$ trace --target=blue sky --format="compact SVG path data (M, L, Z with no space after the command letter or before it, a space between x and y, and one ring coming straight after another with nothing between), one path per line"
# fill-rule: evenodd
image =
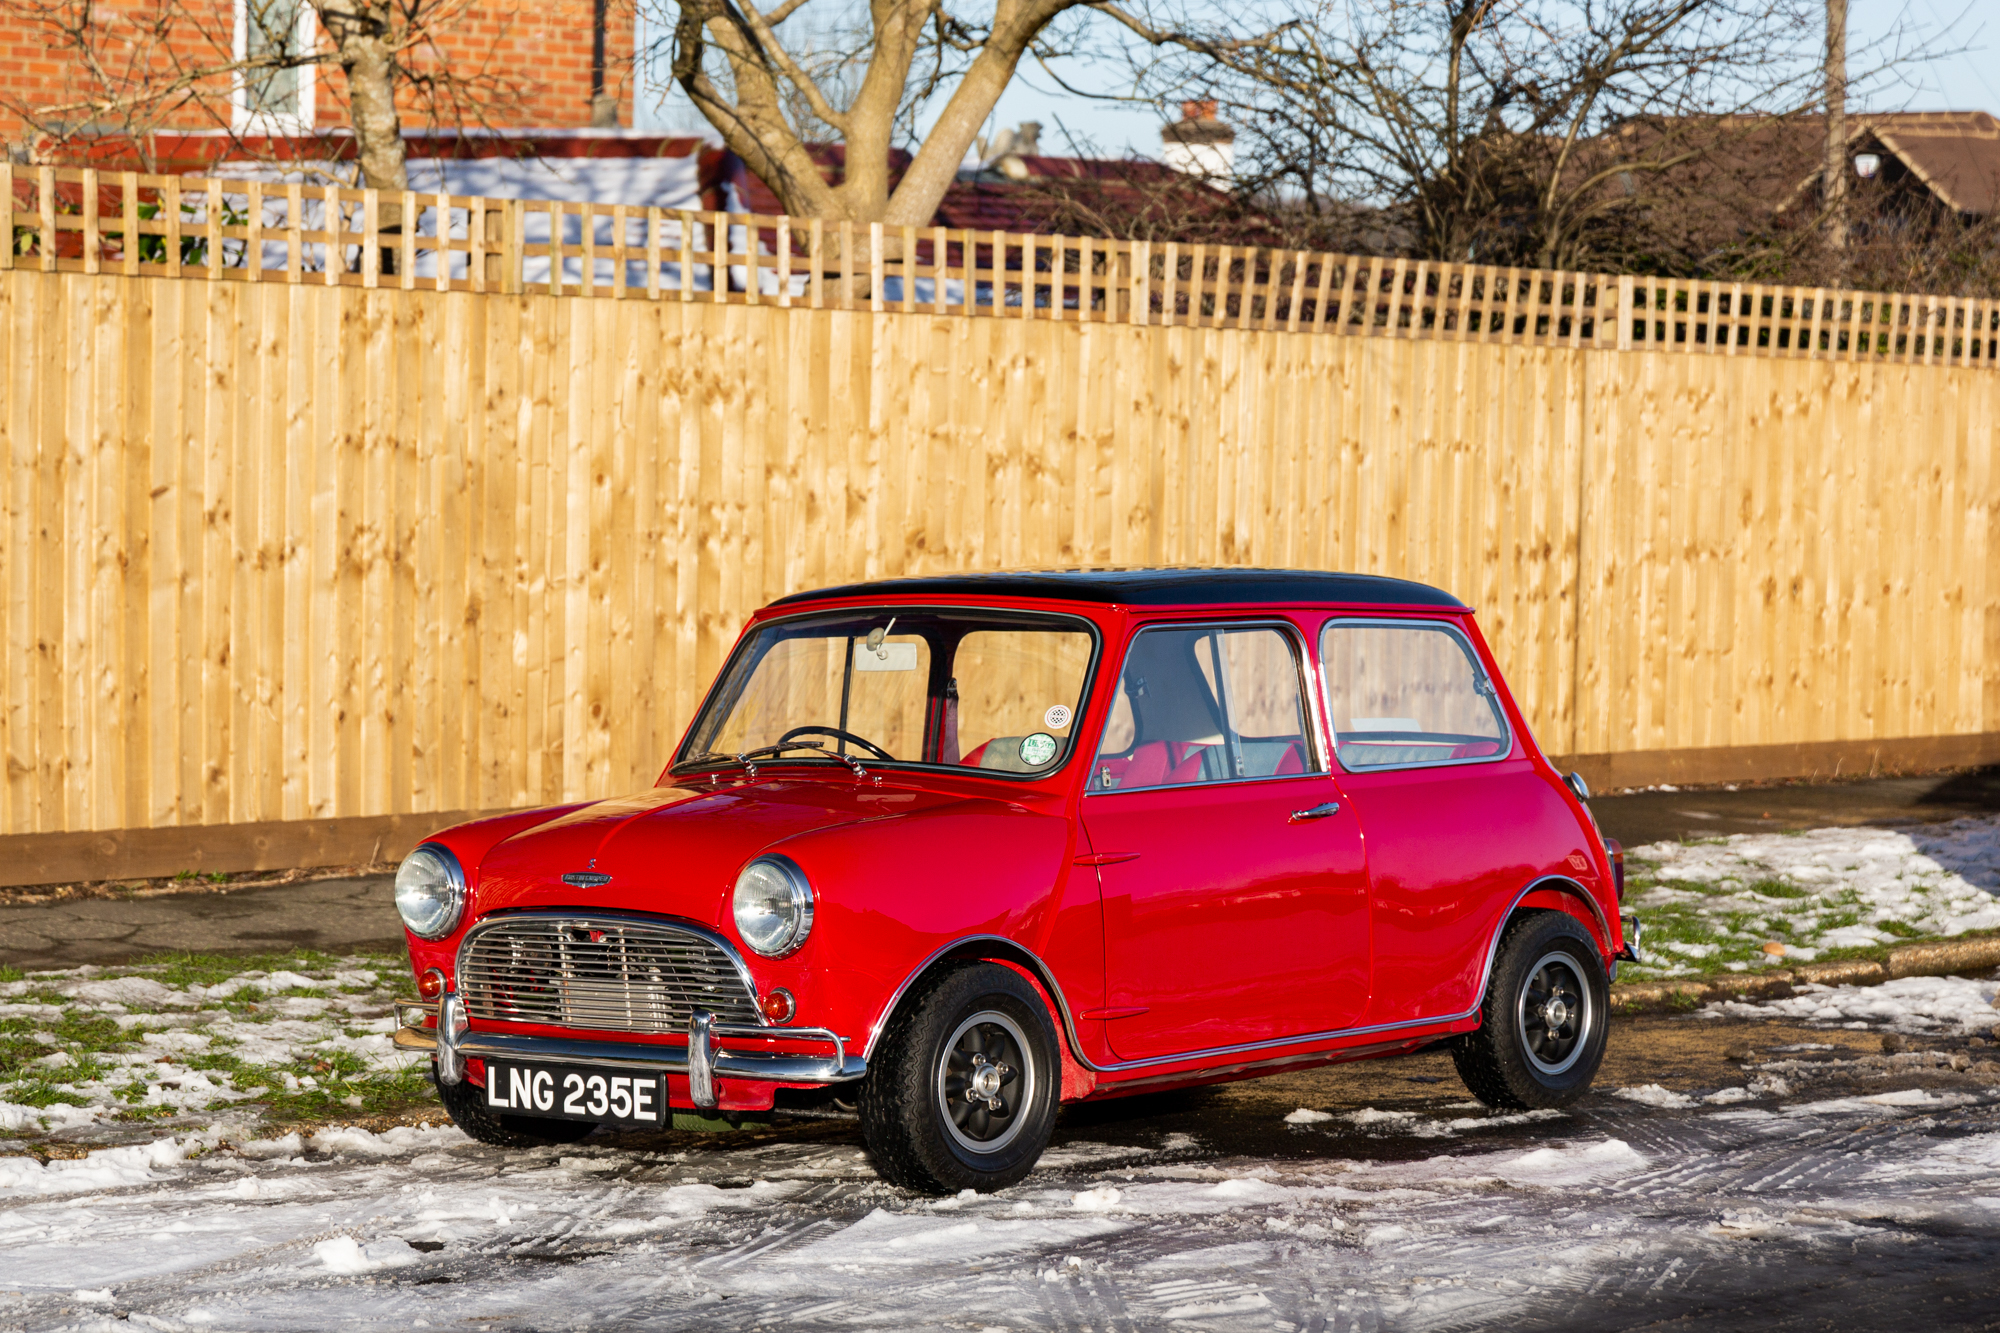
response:
M1988 110L2000 115L2000 6L1989 0L1850 0L1850 67L1857 72L1881 61L1884 35L1899 27L1917 34L1939 55L1934 59L1906 66L1870 92L1865 106L1878 110ZM1150 156L1158 154L1161 116L1149 108L1119 106L1069 94L1031 64L1027 63L1000 101L993 123L997 128L1031 120L1042 122L1044 151L1064 153L1069 137L1105 156L1133 151ZM1121 70L1111 65L1074 61L1062 70L1064 79L1079 86L1111 89ZM655 123L659 129L696 130L702 123L691 105L664 106Z

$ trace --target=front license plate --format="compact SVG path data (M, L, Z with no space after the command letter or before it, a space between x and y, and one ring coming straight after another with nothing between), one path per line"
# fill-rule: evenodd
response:
M487 1059L486 1104L492 1111L632 1126L658 1128L671 1123L664 1075L581 1065Z

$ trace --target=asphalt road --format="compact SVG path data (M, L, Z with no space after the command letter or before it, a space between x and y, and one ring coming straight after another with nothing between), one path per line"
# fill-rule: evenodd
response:
M1946 776L1868 779L1827 783L1747 786L1734 790L1649 791L1595 798L1591 806L1606 834L1630 846L1665 840L1844 826L1940 822L2000 810L2000 765Z
M369 877L219 893L205 892L132 899L80 898L45 904L0 906L0 964L34 968L123 963L157 952L179 950L257 953L302 946L334 953L363 949L400 950L403 944L388 877ZM2000 766L1946 777L1873 779L1836 783L1600 796L1591 805L1605 832L1630 846L1668 839L1847 825L1945 821L2000 809Z

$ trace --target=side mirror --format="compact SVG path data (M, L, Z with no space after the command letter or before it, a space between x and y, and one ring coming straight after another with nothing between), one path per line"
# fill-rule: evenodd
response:
M1564 781L1580 801L1587 803L1591 800L1591 792L1588 785L1579 773L1573 771L1565 776Z

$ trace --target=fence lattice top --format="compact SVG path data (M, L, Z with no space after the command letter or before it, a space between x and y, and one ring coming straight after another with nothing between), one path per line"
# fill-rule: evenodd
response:
M0 164L0 221L11 238L0 267L197 279L707 302L1472 341L1526 346L1677 350L1720 354L1993 366L2000 349L2000 300L1589 274L1268 249L854 224L585 202L497 199L234 179L200 179Z

